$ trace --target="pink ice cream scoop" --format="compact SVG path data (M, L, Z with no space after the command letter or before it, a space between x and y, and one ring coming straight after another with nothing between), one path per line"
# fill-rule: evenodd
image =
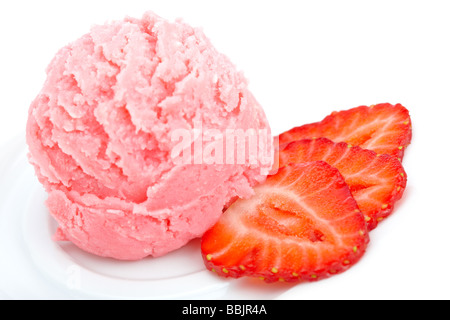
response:
M55 240L70 241L82 249L97 255L124 260L135 260L150 256L161 256L182 246L192 239L199 237L217 221L226 205L235 198L252 196L254 185L264 181L270 164L246 151L248 146L264 139L251 139L230 149L230 141L225 141L226 134L245 131L247 138L250 132L261 137L261 131L270 135L269 126L263 110L249 91L244 77L227 58L216 50L202 32L180 21L169 22L152 13L146 13L142 19L128 18L105 25L93 27L89 33L59 51L47 69L47 79L41 91L30 107L27 128L30 161L34 166L38 178L48 193L47 207L59 226L55 236ZM236 134L232 137L236 141L243 137ZM206 138L205 132L214 133Z

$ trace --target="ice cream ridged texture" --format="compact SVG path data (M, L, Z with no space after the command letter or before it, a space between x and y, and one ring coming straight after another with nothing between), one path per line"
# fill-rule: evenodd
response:
M201 30L193 28L181 21L169 22L152 13L146 13L142 19L128 18L92 28L90 33L61 49L47 68L47 79L42 90L30 107L27 128L30 162L34 165L36 174L48 193L47 207L59 226L55 236L55 240L69 240L82 249L97 255L126 260L135 260L150 256L161 256L184 245L190 240L200 236L218 220L225 204L235 197L249 197L253 192L251 187L265 179L258 165L216 165L197 164L175 165L171 158L171 150L177 142L171 140L170 132L175 129L191 129L199 122L203 128L227 129L232 128L268 129L269 125L262 109L249 91L244 77L225 56L217 52Z

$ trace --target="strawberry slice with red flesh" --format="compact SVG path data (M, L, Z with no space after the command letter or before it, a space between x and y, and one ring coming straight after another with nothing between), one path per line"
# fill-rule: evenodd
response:
M345 142L352 145L356 145L365 149L369 149L379 154L388 154L397 158L401 161L403 158L405 148L410 144L412 136L411 120L407 109L400 104L392 105L388 103L384 103L371 106L363 106L339 112L334 112L321 121L294 128L280 135L279 140L280 145L288 143L297 140L324 137L336 142Z
M204 234L201 245L203 259L207 268L222 276L235 278L246 276L263 278L266 282L283 281L293 282L302 280L313 281L325 278L348 269L359 260L365 251L369 238L364 218L351 194L340 172L323 161L288 165L282 168L274 175L269 176L265 182L255 187L255 195L249 199L240 199L233 203L223 214L216 225Z
M395 202L401 198L406 187L407 176L400 162L395 158L385 154L381 155L369 150L351 146L346 143L336 143L325 138L306 139L290 143L281 147L278 159L280 167L293 163L300 163L314 161L324 161L339 170L349 187L352 194L365 217L369 231L375 228L379 222L391 214L393 210Z

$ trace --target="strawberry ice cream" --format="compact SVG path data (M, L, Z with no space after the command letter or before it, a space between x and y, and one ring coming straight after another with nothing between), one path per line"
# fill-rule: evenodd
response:
M200 160L194 146L206 148L208 141L202 141L198 134L185 149L196 160L189 162L174 162L174 148L179 147L180 139L174 139L172 134L176 129L190 132L200 125L203 130L253 129L270 131L263 110L249 91L244 77L225 56L217 52L202 32L180 21L169 22L150 12L141 19L128 18L105 25L93 27L89 33L59 51L47 69L47 79L41 91L30 107L27 128L30 161L34 166L38 178L48 193L47 207L59 226L54 239L71 241L82 249L97 255L124 260L135 260L150 256L161 256L182 246L192 239L200 236L216 222L222 213L224 206L237 197L246 198L252 195L254 185L265 180L264 166L270 168L270 163L251 162L246 155L245 161L238 161L240 149L236 149L235 161L213 162Z

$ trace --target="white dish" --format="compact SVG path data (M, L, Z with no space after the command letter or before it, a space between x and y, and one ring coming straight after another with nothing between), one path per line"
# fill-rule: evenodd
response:
M119 261L98 257L85 252L68 242L53 242L52 237L56 229L56 223L49 214L45 205L46 193L36 178L32 167L27 160L27 149L23 138L17 138L2 148L2 155L0 167L0 252L2 256L0 268L0 298L21 299L273 299L293 286L285 284L267 285L256 279L221 279L205 269L200 253L199 240L194 240L186 246L163 257L157 258L149 258L134 262Z

